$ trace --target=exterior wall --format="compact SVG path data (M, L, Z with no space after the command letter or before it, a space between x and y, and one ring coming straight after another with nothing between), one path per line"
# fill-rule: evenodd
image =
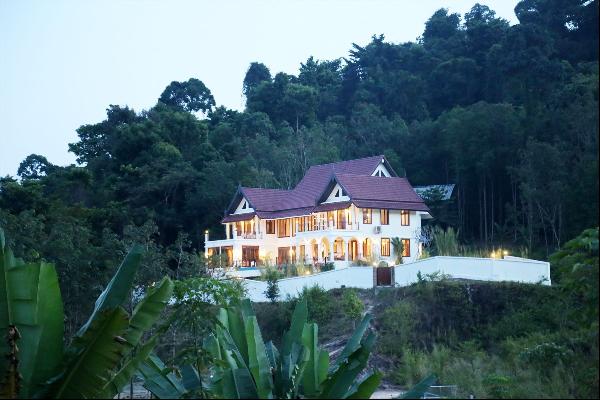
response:
M296 232L295 236L279 238L277 234L266 234L266 221L255 217L256 235L252 238L234 237L235 224L230 223L225 232L230 232L229 239L214 241L206 240L206 248L213 248L221 246L233 246L233 255L234 263L240 263L242 256L242 246L259 246L259 258L264 259L270 259L270 263L275 263L279 247L296 247L299 255L299 245L306 245L306 263L312 263L311 244L314 240L319 244L325 242L330 249L336 239L344 240L344 252L348 253L348 242L353 239L358 241L358 258L362 259L362 243L367 238L371 239L373 258L377 261L385 261L392 266L395 262L393 245L390 245L390 256L381 256L381 238L391 238L410 239L410 256L402 258L404 262L411 262L419 258L419 237L422 213L410 210L410 226L401 226L401 210L389 210L389 225L381 225L380 209L372 209L372 224L363 224L362 210L351 204L349 211L352 224L345 229L338 229L334 225L323 230ZM339 268L351 265L352 261L336 260L334 265ZM375 227L381 227L379 234L375 232Z
M432 257L407 264L394 267L394 280L395 286L408 286L418 281L418 273L425 275L439 272L447 275L451 278L481 281L510 281L535 284L540 283L550 286L550 267L548 262L515 258L498 259L459 257ZM280 298L284 299L288 296L296 296L303 288L318 285L327 290L344 287L363 288L374 288L373 267L349 267L308 276L283 279L279 280ZM264 294L268 284L264 281L244 280L248 295L251 300L257 302L268 301Z

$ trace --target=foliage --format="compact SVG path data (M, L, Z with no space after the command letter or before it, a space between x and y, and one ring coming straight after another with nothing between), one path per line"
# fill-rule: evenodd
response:
M578 236L564 244L561 249L552 255L550 259L552 267L551 274L553 281L560 284L571 294L577 298L582 312L579 318L585 321L598 321L599 283L598 228L587 229Z
M364 305L363 303L356 293L356 291L351 289L343 291L343 297L342 301L344 313L353 321L355 321L359 319L364 311Z
M331 315L336 311L329 298L328 292L318 285L314 285L311 287L304 287L298 298L298 301L306 301L308 306L309 318L311 321L315 321L317 324L322 325L326 324L329 319L330 321Z
M279 295L280 289L279 291L278 281L281 277L279 272L275 269L271 268L267 268L265 271L264 276L267 282L267 288L264 294L271 302L276 302Z
M403 263L403 258L402 256L404 251L404 247L402 241L397 237L393 237L391 241L392 246L395 259L395 263L399 265Z
M114 397L133 376L140 364L156 344L156 335L144 341L143 337L157 321L171 296L173 285L167 276L148 291L129 315L122 305L129 297L135 273L140 264L142 252L140 247L134 247L126 257L114 276L97 300L94 309L87 322L81 327L68 346L63 348L63 316L60 291L56 272L53 265L44 262L26 263L15 257L5 242L4 233L0 229L0 268L2 272L2 309L0 326L8 332L14 329L17 333L16 339L22 342L21 352L15 354L14 345L0 348L6 354L10 353L22 362L10 365L2 365L1 375L8 379L1 384L8 396L69 398ZM24 379L15 381L14 373L21 375ZM8 372L17 365L18 371Z
M299 301L294 312L289 330L284 336L280 353L272 342L264 343L254 312L248 300L239 307L220 310L220 324L217 328L215 335L206 341L205 346L220 362L213 367L211 386L212 393L220 398L295 398L299 396L311 398L368 398L377 387L381 376L377 373L370 374L358 381L358 376L366 368L368 358L374 342L374 336L372 332L363 338L371 317L366 316L346 345L338 359L330 366L328 353L319 348L317 336L318 328L317 324L307 322L308 311L306 301Z
M321 272L325 272L334 270L335 268L334 263L332 262L327 262L322 264L321 263L320 270Z
M441 228L436 226L433 230L432 234L433 238L433 243L435 255L442 256L459 256L459 251L458 232L455 232L453 228L449 226L445 231Z

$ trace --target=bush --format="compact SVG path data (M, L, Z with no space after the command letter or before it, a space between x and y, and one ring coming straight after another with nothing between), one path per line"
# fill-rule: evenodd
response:
M326 262L328 263L323 263L320 268L321 272L324 272L334 270L334 263L332 262Z
M306 298L307 302L310 320L316 322L320 325L325 324L331 319L335 309L331 298L332 296L320 286L316 285L310 288L305 287L299 297L299 300Z
M277 270L271 268L267 268L265 271L264 276L267 282L267 288L264 293L267 298L272 302L276 302L280 292L278 284L278 280L280 279L281 275Z
M347 317L352 321L354 326L356 321L361 317L364 310L364 305L361 300L358 296L355 290L351 289L346 289L343 293L342 303L343 305L343 309Z

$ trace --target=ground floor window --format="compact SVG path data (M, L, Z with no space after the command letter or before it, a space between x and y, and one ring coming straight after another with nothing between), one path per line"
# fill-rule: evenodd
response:
M363 242L363 256L366 258L370 257L371 255L372 242L371 241L369 238L366 238Z
M295 247L278 247L278 256L276 262L277 265L295 263L296 261Z
M259 246L242 246L242 266L244 267L255 266L259 264Z
M381 256L390 256L390 239L388 238L382 238L381 241Z
M337 260L343 260L345 259L344 248L344 244L343 240L339 239L338 239L334 241L334 259Z

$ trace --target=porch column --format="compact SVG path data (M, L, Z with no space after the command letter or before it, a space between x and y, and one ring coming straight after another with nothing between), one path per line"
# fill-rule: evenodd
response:
M237 238L237 228L235 223L232 223L233 232L233 236L232 239L233 239Z
M357 255L358 259L362 259L363 257L362 250L363 252L363 243L364 239L361 240L357 239Z
M318 262L321 263L323 262L322 255L321 257L322 251L322 243L323 242L319 241L317 243L317 253L316 257Z
M329 239L330 247L330 253L329 258L330 256L330 262L334 262L335 260L334 253L335 241L331 239Z
M312 265L313 260L312 249L312 244L309 242L305 242L305 264L308 259L309 262L307 263Z
M349 241L346 239L344 239L343 242L344 258L345 262L348 262L349 260L349 245L348 247Z

